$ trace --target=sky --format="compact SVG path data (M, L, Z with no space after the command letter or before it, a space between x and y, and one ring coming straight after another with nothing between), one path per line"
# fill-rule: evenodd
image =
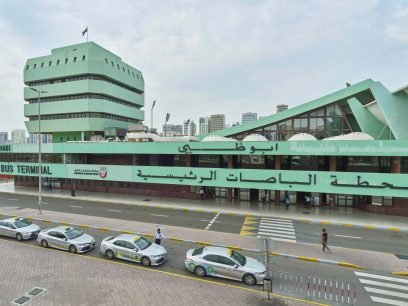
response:
M227 123L241 121L242 113L250 111L262 116L275 114L277 104L298 105L345 87L345 82L354 83L370 78L381 82L391 91L408 84L408 77L404 72L408 66L408 1L381 0L321 1L298 0L268 1L212 0L202 1L186 0L182 1L130 0L105 1L1 0L0 5L0 106L1 112L0 131L10 131L16 128L24 128L23 69L28 58L50 54L51 49L85 41L80 32L88 25L90 39L121 57L123 61L142 71L145 82L145 124L150 126L150 108L153 100L157 100L154 115L155 128L164 123L167 111L171 114L169 123L178 124L189 118L198 123L198 117L219 113L225 113Z

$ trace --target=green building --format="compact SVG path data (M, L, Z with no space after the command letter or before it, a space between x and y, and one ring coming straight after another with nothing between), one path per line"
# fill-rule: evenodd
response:
M24 115L28 119L25 123L29 133L38 133L38 93L28 87L32 87L45 93L41 94L41 132L52 134L53 142L88 140L94 135L104 136L105 130L114 128L127 129L129 125L141 123L144 119L144 80L141 72L122 61L120 57L105 49L92 41L65 47L53 49L50 55L28 59L24 69L24 99L27 103L24 107Z
M42 114L41 131L52 134L54 143L42 145L42 169L38 167L38 144L0 145L0 175L12 176L16 185L37 187L39 170L46 183L53 183L55 188L154 196L200 199L200 191L204 189L205 199L216 198L226 201L257 201L266 196L267 200L277 205L289 197L292 204L302 203L306 195L315 196L319 206L346 206L380 214L408 215L408 128L406 119L408 112L408 86L391 92L379 82L369 79L284 111L248 123L217 131L200 139L182 138L163 138L147 133L129 133L126 141L108 142L86 141L93 135L101 135L143 120L143 81L141 73L123 63L121 59L92 42L53 50L52 55L28 60L25 68L24 83L46 92L41 99ZM38 108L36 93L27 87L23 93L26 101L25 114L29 119L26 123L30 134L37 131Z

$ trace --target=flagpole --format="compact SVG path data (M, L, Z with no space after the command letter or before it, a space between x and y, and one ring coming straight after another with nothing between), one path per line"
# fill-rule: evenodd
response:
M88 41L88 34L89 30L87 25L87 33L86 31L87 37L87 43Z

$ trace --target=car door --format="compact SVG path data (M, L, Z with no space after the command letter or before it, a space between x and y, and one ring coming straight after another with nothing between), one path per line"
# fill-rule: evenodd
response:
M45 237L47 241L49 246L58 248L57 237L57 232L55 231L49 231L46 233L46 237Z
M117 258L128 260L132 260L132 258L130 256L129 251L126 247L126 241L122 240L115 240L113 243L114 246L115 256Z
M206 262L207 268L206 266L207 274L209 275L223 277L225 272L223 268L223 265L221 265L218 255L209 254L203 257L203 258Z
M222 268L224 272L226 277L240 280L241 278L242 280L242 271L240 270L240 266L231 259L224 256L219 256L220 263L222 264Z
M70 243L68 240L68 239L64 233L60 232L56 232L56 239L55 241L59 249L60 248L66 250L68 250Z
M16 235L16 228L12 222L7 222L6 224L8 228L8 230L6 232L6 236L11 237L13 237L13 239Z
M0 224L0 235L7 236L9 231L9 227L7 225L5 221L1 221Z
M132 243L131 242L125 241L124 247L125 249L126 255L128 259L136 262L140 262L141 258L141 254L137 252L140 250Z

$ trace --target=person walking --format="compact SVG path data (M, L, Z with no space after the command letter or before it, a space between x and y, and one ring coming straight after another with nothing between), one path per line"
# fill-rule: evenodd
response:
M329 251L331 251L327 244L328 244L328 234L326 230L326 229L323 228L322 231L322 249L324 253L326 248Z
M311 208L314 212L316 207L315 204L315 198L313 195L311 198Z
M310 209L310 205L311 199L310 195L306 195L306 208L309 209Z
M204 187L201 187L200 190L200 197L202 201L204 198Z
M266 195L263 195L261 199L263 206L264 208L266 205Z
M287 195L286 193L285 198L285 205L287 210L289 210L290 200L288 193Z
M163 233L162 233L160 229L157 229L157 231L155 235L155 243L159 245L161 244L161 240L166 238Z

